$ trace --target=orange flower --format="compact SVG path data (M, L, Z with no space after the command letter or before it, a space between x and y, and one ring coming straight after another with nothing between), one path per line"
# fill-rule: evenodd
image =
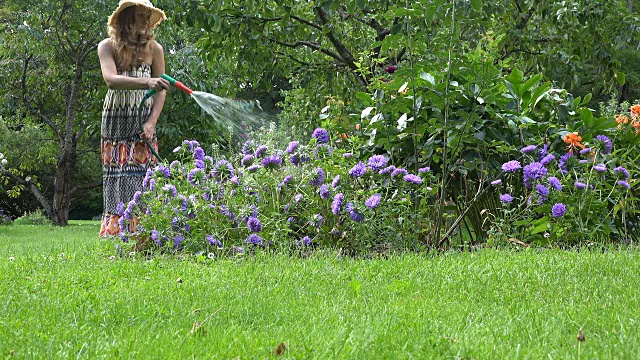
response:
M627 116L618 114L616 116L616 122L619 124L627 124L629 120L629 118Z
M635 120L631 122L631 126L635 129L635 135L639 135L637 134L640 133L640 121L636 120Z
M634 105L630 108L631 114L632 119L637 119L640 115L640 105L636 104L637 105Z
M579 136L578 132L572 132L574 133L569 133L567 134L563 137L563 141L568 144L567 149L568 147L569 152L573 153L573 148L576 147L583 149L585 148L585 145L581 144L582 138L583 137Z

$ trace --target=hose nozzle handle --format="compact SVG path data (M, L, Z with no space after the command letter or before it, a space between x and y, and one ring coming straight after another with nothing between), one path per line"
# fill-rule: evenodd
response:
M186 92L190 96L193 91L193 90L185 86L184 84L177 80L166 74L162 74L161 77L162 78L166 80L173 86L180 90ZM156 92L156 90L152 89L150 89L144 96L145 100L153 96Z

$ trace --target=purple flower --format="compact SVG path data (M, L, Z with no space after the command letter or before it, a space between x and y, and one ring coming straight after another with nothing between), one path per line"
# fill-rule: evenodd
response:
M205 154L204 150L200 147L196 147L193 153L193 155L194 159L204 161Z
M542 162L542 160L547 154L548 149L548 145L547 144L543 144L543 145L538 151L538 161Z
M325 178L325 174L324 170L320 168L316 168L313 175L309 180L309 184L313 186L319 186L324 182Z
M607 171L607 168L605 164L598 164L593 167L594 170L599 172L603 172Z
M165 184L162 189L164 191L171 192L172 197L178 196L177 195L177 190L175 186L171 184Z
M498 179L493 181L492 180L491 185L496 186L502 184L502 180L500 179Z
M345 210L349 215L351 219L355 222L363 222L365 218L363 214L359 213L352 202L350 202L346 204Z
M254 154L255 152L254 150L255 144L253 140L248 140L250 141L247 141L242 145L241 152L244 155Z
M328 131L322 128L316 128L311 137L317 139L317 143L321 144L325 144L329 142L329 136Z
M264 168L269 169L274 169L279 167L282 163L282 159L280 156L274 155L270 155L272 156L266 156L266 157L262 159L261 163Z
M265 145L260 145L255 151L255 157L258 158L263 156L267 150L267 146Z
M575 187L579 189L585 189L587 185L585 183L578 181L577 180L574 184Z
M546 198L549 194L549 189L545 186L541 184L537 184L536 187L538 193L541 197Z
M333 180L331 184L333 189L337 189L336 188L338 185L340 181L340 175L336 175Z
M283 180L278 186L278 188L284 187L285 186L289 183L292 178L292 176L291 175L287 175Z
M153 242L158 246L162 246L162 243L159 241L158 236L158 232L156 230L152 230L151 232L151 236L150 237Z
M313 222L312 220L311 225L317 228L319 228L322 226L323 220L323 216L320 214L315 214L314 217Z
M589 147L587 147L579 151L579 154L583 155L585 154L589 154L591 152L591 148Z
M327 185L326 184L322 184L320 187L319 192L320 197L323 199L328 199L331 197L331 193Z
M626 187L624 188L630 189L630 184L626 181L622 180L618 180L620 181L617 181L617 185L621 186L622 187Z
M233 166L229 161L225 160L218 160L214 166L211 172L212 177L214 177L221 181L227 180L235 175L235 170Z
M430 167L427 166L427 167L420 168L418 169L418 173L425 173L430 171Z
M384 70L386 72L390 74L393 74L397 69L398 68L392 65L387 66Z
M420 185L418 184L422 184L423 181L418 175L412 174L408 174L403 177L403 180L409 183Z
M244 155L241 161L241 165L245 167L250 166L253 162L255 158L253 155L247 154L249 155Z
M360 177L364 175L366 171L366 167L364 163L361 161L348 171L348 174L354 177Z
M376 208L379 204L381 200L382 196L379 194L374 194L365 201L365 205L369 208L372 209Z
M349 152L346 153L345 154L344 152L343 157L348 158L353 157L353 153Z
M630 175L630 174L627 169L621 166L617 166L619 167L614 168L614 172L622 174L622 177L623 175L625 181L629 179Z
M125 207L123 202L119 202L116 208L116 214L120 216L123 216L124 211Z
M156 183L155 178L154 180L153 178L149 180L149 189L150 191L154 191L155 189L155 181Z
M182 148L183 147L179 146L175 148L174 148L172 152L175 153L179 152Z
M158 173L162 174L165 178L169 178L170 176L170 169L162 165L160 165L155 168L155 172ZM149 170L146 172L149 173Z
M140 197L142 193L140 192L142 191L136 191L134 194L133 199L133 201L135 204L139 203Z
M367 164L371 170L377 171L383 168L387 165L387 161L388 161L386 157L382 155L373 155L367 160Z
M223 215L224 215L231 220L233 220L237 217L236 216L226 205L220 205L219 208L219 212Z
M249 229L252 233L257 233L261 231L262 229L262 225L258 218L253 216L250 216L247 222L247 225Z
M523 171L525 180L526 179L531 179L533 180L538 179L542 177L547 174L547 169L541 163L537 162L532 162L524 167Z
M502 170L505 172L515 172L521 168L521 165L519 161L515 160L512 160L503 164L502 165Z
M596 139L603 143L602 154L607 155L611 153L613 148L613 146L612 142L607 136L603 135L600 135L596 136Z
M182 242L184 241L185 237L182 235L177 235L174 239L174 248L180 248Z
M286 151L288 154L292 154L296 149L298 147L299 143L298 141L291 141L288 146L287 145Z
M201 169L205 169L206 167L206 165L204 161L202 160L195 160L194 162L194 166L197 168Z
M315 148L313 152L316 159L321 158L319 157L324 157L328 156L332 154L333 150L328 144L318 144Z
M307 236L305 236L301 241L301 242L303 246L309 246L311 243L311 239Z
M529 145L520 149L520 152L524 154L524 153L528 153L533 152L537 149L537 146L535 145Z
M209 165L213 165L214 161L212 157L207 155L207 156L204 157L204 160L205 162L211 164Z
M547 179L549 184L556 190L559 191L561 191L563 187L560 181L557 177L553 177L553 176Z
M247 168L246 170L249 172L254 172L261 168L261 166L256 164L257 165L252 165Z
M408 171L405 169L401 168L397 168L391 172L391 177L394 177L398 175L403 175L403 176L408 174Z
M568 172L568 162L571 157L573 157L573 154L569 152L567 152L567 153L561 156L559 160L559 166L561 170L562 173L565 174Z
M381 175L389 173L397 169L396 168L394 165L391 165L379 171L378 174L382 174Z
M263 245L263 241L261 237L259 235L255 234L251 234L243 241L246 243L250 243L250 244L262 246Z
M340 213L344 196L343 193L339 193L334 196L334 198L331 207L334 215L338 215Z
M195 168L191 170L190 170L188 174L187 175L187 181L191 184L195 186L197 185L198 180L202 179L204 177L204 173L202 169L200 168Z
M581 164L585 164L590 162L590 161L586 159L581 159L583 160L579 160L580 165Z
M500 196L500 200L504 203L511 203L514 199L510 194L506 193Z
M181 209L179 209L183 212L186 212L188 209L188 203L186 197L183 195L182 194L178 195L178 197L181 201Z
M557 203L553 205L552 210L552 215L556 218L563 217L566 212L567 209L565 204L561 203Z
M209 243L207 244L220 248L224 247L221 241L215 238L211 235L206 235L206 241Z
M180 161L176 160L174 160L170 165L170 169L173 169L180 166L181 165Z
M544 156L540 161L541 164L545 166L546 166L552 162L554 159L555 161L555 155L551 154L547 154L549 155Z
M294 201L295 199L296 203L301 203L299 202L303 199L303 195L300 193L299 193L294 196Z

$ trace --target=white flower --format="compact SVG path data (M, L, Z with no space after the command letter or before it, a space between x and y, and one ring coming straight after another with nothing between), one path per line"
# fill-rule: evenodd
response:
M4 159L4 157L3 153L0 153L0 159Z
M15 259L15 257L11 256L10 258L9 256L9 261L14 261Z
M7 165L8 162L7 159L2 159L1 161L2 165Z
M215 256L214 253L208 253L207 257L210 259L214 259Z

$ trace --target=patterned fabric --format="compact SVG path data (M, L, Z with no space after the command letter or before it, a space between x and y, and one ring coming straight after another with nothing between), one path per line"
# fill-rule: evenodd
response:
M117 90L109 89L104 100L101 127L101 159L103 170L103 186L104 208L100 231L100 236L115 236L121 232L117 208L119 203L123 203L125 207L132 198L136 191L142 190L142 184L147 168L154 165L157 161L140 137L140 131L138 121L138 107L147 90ZM128 71L118 74L133 77L151 77L151 67L147 64L142 64ZM142 115L143 122L148 121L153 99L149 99L144 105ZM157 151L157 142L155 137L151 144Z

